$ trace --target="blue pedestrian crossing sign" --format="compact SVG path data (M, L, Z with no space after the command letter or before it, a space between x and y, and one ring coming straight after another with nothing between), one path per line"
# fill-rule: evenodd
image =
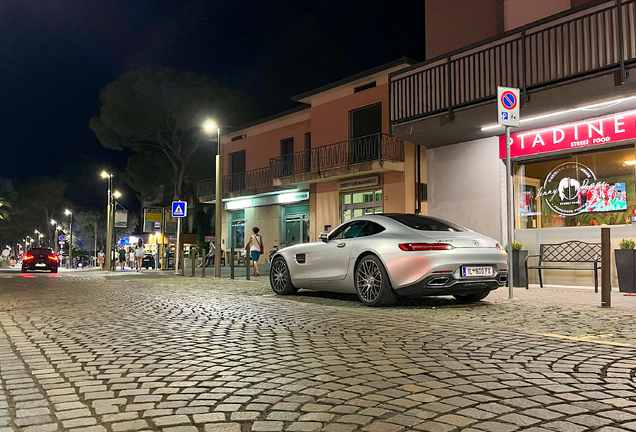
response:
M187 203L184 201L173 201L172 204L172 217L176 217L178 218L182 217L186 217L187 213Z

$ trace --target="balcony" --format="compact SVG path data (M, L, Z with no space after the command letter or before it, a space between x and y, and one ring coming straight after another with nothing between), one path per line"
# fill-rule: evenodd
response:
M340 177L368 171L403 171L404 153L404 144L402 140L383 134L374 134L367 136L353 139L329 145L270 159L271 177L274 185L282 185L300 183L335 177Z
M234 197L260 193L274 190L270 176L270 168L262 168L258 169L229 175L223 177L223 197ZM215 179L208 179L197 182L197 198L202 202L215 200L216 189L216 183Z
M549 87L564 81L615 71L620 71L619 82L624 82L626 67L636 62L636 0L598 2L591 8L561 14L507 33L500 37L433 59L392 75L390 81L390 121L395 125L448 112L451 122L454 117L453 110L495 100L498 85L521 88L525 100L529 91Z

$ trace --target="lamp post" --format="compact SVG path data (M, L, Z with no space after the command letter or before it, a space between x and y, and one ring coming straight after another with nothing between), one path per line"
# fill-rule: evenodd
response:
M116 190L112 192L112 198L111 221L111 230L113 238L114 238L113 243L114 247L117 247L116 235L115 226L115 214L117 210L118 205L122 206L115 200L120 198L122 194L118 191Z
M58 239L59 239L58 234L58 225L56 221L54 220L52 220L50 221L51 225L55 225L55 232L53 244L53 249L56 254L58 253L57 249Z
M34 231L34 234L36 234L37 247L39 248L40 246L40 234L38 230L36 228Z
M113 202L112 191L112 182L113 174L108 173L104 171L101 174L102 179L108 179L107 206L107 226L106 247L105 268L112 272L112 261L113 257L112 253L113 245L112 241L113 237L112 223L111 218L113 218L113 211L112 206Z
M73 234L73 212L68 209L65 210L65 215L70 216L70 232L69 247L69 251L70 267L73 268L73 256L72 252Z
M222 158L221 151L220 128L215 121L207 120L203 126L205 131L209 134L213 133L216 129L217 139L216 172L215 175L216 188L215 197L215 238L217 257L215 260L215 277L221 277L221 262L220 258L221 250L222 214L223 210L222 203Z

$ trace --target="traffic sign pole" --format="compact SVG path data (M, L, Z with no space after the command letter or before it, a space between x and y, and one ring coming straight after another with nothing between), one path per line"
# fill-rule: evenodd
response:
M513 177L514 173L512 168L511 155L510 127L520 127L520 90L516 88L509 88L500 86L497 90L497 108L498 124L505 127L506 137L506 180L507 198L506 202L507 214L507 230L508 276L509 297L511 300L514 296L514 282L513 251L512 244L514 240L514 186Z
M508 278L509 298L513 300L514 294L514 277L513 254L513 249L512 245L514 238L514 207L513 184L513 175L511 159L510 126L506 126L506 168L507 190L507 219L508 243L507 247L508 255Z
M179 275L180 250L181 238L181 222L182 218L180 216L177 221L177 237L175 251L175 270L174 274Z

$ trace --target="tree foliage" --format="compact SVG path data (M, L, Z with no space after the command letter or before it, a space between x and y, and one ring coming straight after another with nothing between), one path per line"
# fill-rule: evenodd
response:
M161 176L155 176L156 172L150 171L147 167L167 165L174 199L184 199L188 171L193 159L209 139L203 132L201 126L206 118L213 118L223 125L243 123L248 111L243 97L222 87L210 76L178 71L169 67L158 70L144 69L129 72L104 88L99 95L102 103L100 115L92 118L89 125L104 146L116 150L130 149L140 155L130 162L127 179L142 193L154 189L152 184L147 184L149 179L139 179L138 176L155 177L156 187L161 186ZM164 161L154 160L152 155L161 155ZM151 163L143 167L138 166L141 160Z

